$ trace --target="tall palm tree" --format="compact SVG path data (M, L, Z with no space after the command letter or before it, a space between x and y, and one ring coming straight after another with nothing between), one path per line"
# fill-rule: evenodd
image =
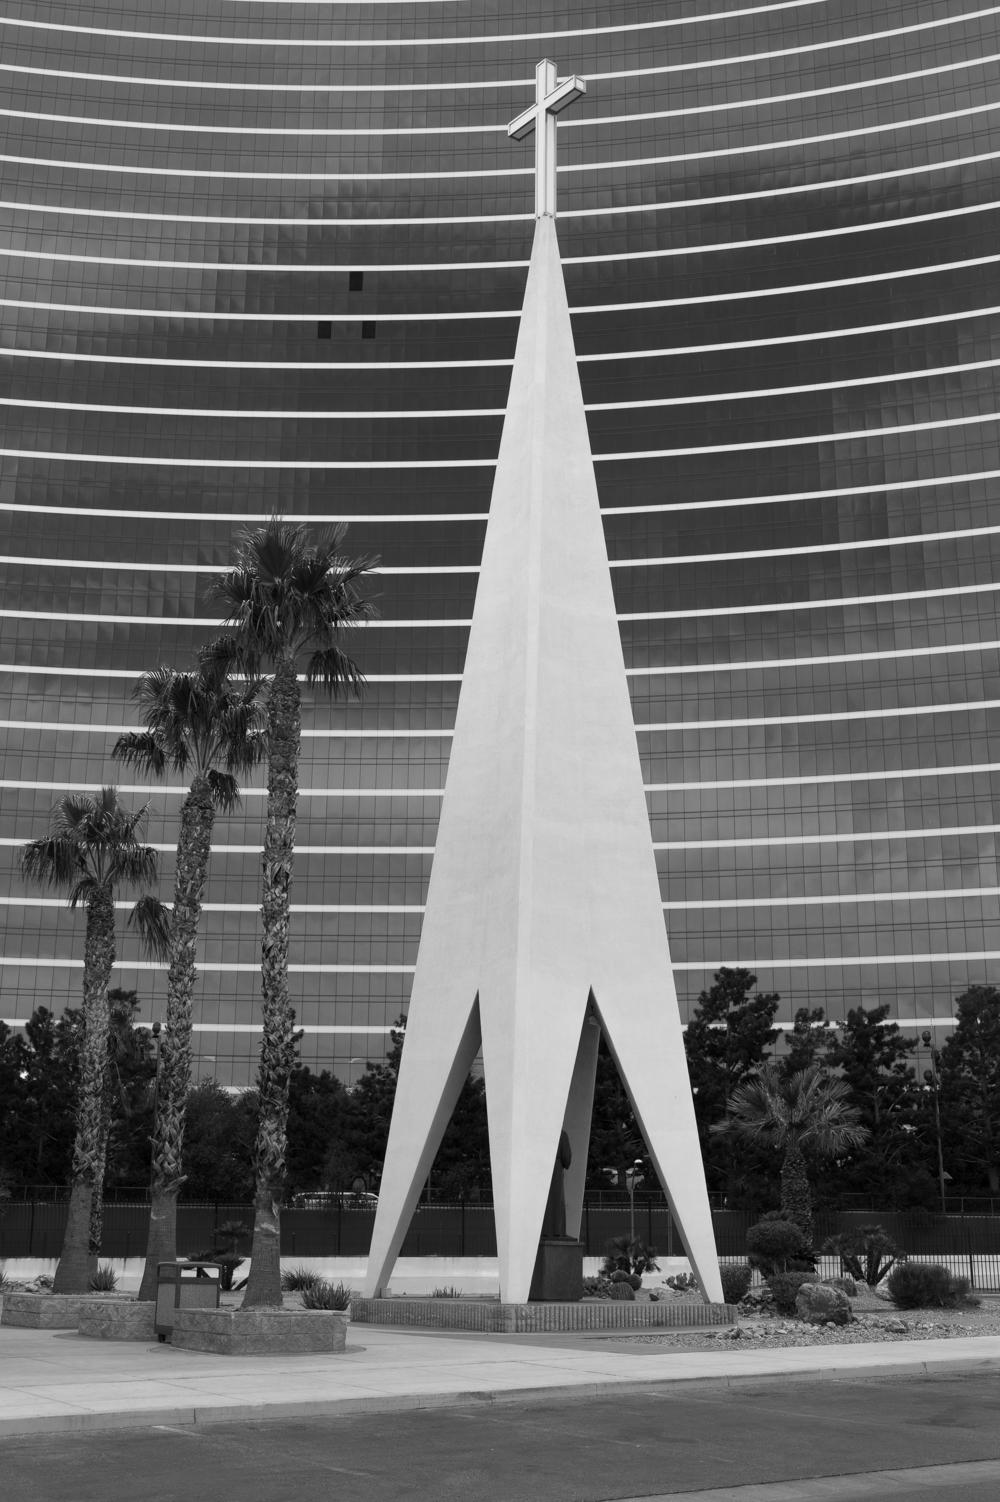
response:
M792 1073L773 1059L759 1069L730 1095L727 1121L714 1124L712 1131L734 1133L782 1152L781 1183L781 1208L787 1218L798 1224L808 1237L812 1235L812 1200L806 1160L807 1154L830 1159L862 1145L870 1133L861 1123L861 1113L851 1100L850 1087L818 1063Z
M164 665L142 676L135 688L146 730L122 735L113 747L113 757L149 775L161 776L168 767L190 778L189 789L181 805L170 932L166 1011L162 1030L152 1150L151 1207L146 1259L138 1298L151 1300L156 1298L157 1262L175 1260L177 1199L183 1179L182 1161L186 1103L191 1081L192 1000L196 978L196 948L216 810L229 811L240 801L237 774L249 772L262 758L264 749L259 702L260 680L252 676L237 686L227 674L224 662L202 660L196 672L178 672Z
M69 907L86 909L84 972L84 1026L68 1221L53 1287L56 1293L87 1292L91 1268L89 1254L92 1204L96 1190L103 1182L107 1140L106 1092L109 1055L108 988L116 957L115 896L120 888L151 886L157 879L157 853L138 839L147 809L130 810L120 803L116 788L108 787L90 796L64 795L52 811L48 836L28 843L21 852L21 870L25 879L68 890ZM165 942L162 908L147 894L135 906L128 922L135 924L150 945L159 951Z
M331 697L360 693L364 675L341 645L342 633L374 614L358 587L376 560L344 558L339 551L346 529L341 525L312 541L306 528L273 517L264 527L245 533L239 541L235 568L212 582L208 599L221 609L232 633L213 645L215 658L249 673L269 672L266 733L268 777L262 887L262 1039L258 1076L259 1112L255 1151L255 1214L251 1269L243 1307L280 1306L280 1212L286 1150L289 1082L296 1055L295 1015L288 994L289 910L293 869L301 727L300 664L310 685L320 685Z

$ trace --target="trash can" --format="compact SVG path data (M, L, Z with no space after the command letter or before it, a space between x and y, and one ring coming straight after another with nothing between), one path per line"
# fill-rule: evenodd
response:
M154 1330L163 1343L174 1327L174 1310L179 1309L215 1309L219 1307L221 1265L214 1262L196 1262L183 1260L157 1263L157 1286Z

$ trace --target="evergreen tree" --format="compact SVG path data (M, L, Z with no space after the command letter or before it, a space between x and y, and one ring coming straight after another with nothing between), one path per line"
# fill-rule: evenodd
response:
M941 1106L946 1165L953 1176L972 1192L1000 1194L1000 991L992 985L974 985L956 1000L957 1025L940 1051Z

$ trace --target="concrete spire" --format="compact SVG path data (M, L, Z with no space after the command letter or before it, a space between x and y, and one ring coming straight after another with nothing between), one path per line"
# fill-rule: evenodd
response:
M721 1300L721 1287L590 447L554 220L545 215L537 223L415 977L367 1278L368 1293L384 1288L466 1075L481 1042L485 1074L502 1299L527 1300L560 1132L568 1130L575 1155L567 1202L567 1231L578 1230L599 1025L608 1039L697 1276L708 1299Z

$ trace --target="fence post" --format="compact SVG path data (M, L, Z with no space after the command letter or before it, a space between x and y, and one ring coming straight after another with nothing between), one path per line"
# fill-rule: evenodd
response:
M28 1236L28 1257L34 1257L34 1236L35 1222L36 1196L33 1191L30 1203L29 1231Z
M461 1206L460 1229L460 1256L464 1258L466 1254L466 1204L464 1194L460 1202Z

